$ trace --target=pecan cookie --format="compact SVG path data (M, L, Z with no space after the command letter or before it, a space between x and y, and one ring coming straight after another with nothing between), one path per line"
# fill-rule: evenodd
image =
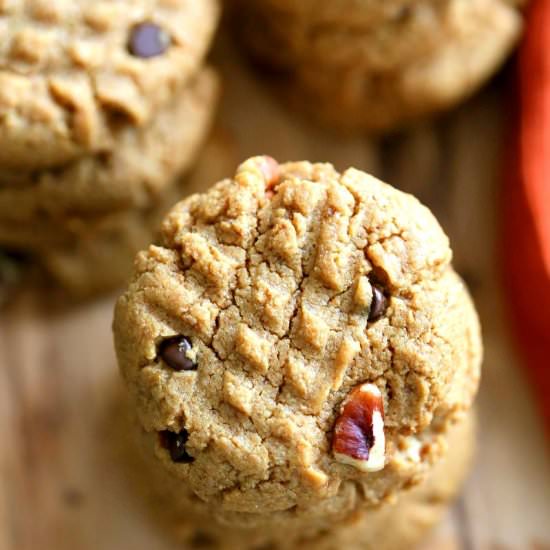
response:
M385 503L378 507L355 511L347 517L330 525L320 524L315 531L309 525L290 530L288 523L280 529L237 528L233 525L213 522L207 505L183 493L179 484L175 484L168 471L159 468L145 441L141 439L140 432L126 420L120 425L116 441L123 441L121 459L128 480L154 521L173 538L192 548L202 545L219 550L255 550L259 548L269 548L273 550L339 550L345 548L351 550L400 550L412 548L441 517L461 486L470 466L474 448L474 416L470 413L448 431L448 448L441 460L431 468L425 480L409 490L402 492L394 502ZM129 433L139 437L128 437Z
M145 209L156 200L192 162L210 126L218 96L218 78L212 69L203 68L189 83L187 88L159 111L149 125L139 129L129 127L120 132L116 148L112 152L86 156L60 168L40 171L32 174L20 173L0 168L0 244L34 245L63 235L69 219L76 216L98 216L131 208Z
M299 19L292 11L282 14L268 1L239 0L236 15L241 35L256 59L278 71L273 85L300 110L330 126L347 130L385 131L401 125L408 121L452 106L476 90L501 64L516 43L522 27L522 18L516 2L501 0L422 0L411 2L383 20L373 25L362 24L359 14L355 22L344 22L336 16L333 22L319 22L316 17ZM371 3L357 3L354 13L369 12ZM346 5L346 0L331 3L336 6Z
M148 124L162 105L172 100L177 91L198 69L211 40L218 18L218 0L130 0L123 2L106 0L0 0L0 166L27 170L61 165L85 154L111 151L116 148L117 136L121 128L140 128Z
M117 303L113 327L119 365L147 438L180 491L196 495L218 519L234 526L272 528L278 524L314 527L344 518L366 506L378 505L405 487L420 481L447 445L449 426L470 407L478 386L481 349L478 319L465 286L453 270L448 240L430 211L413 198L354 168L339 174L331 165L301 162L279 165L270 157L257 157L242 163L234 177L218 183L206 193L194 195L176 205L164 221L160 242L138 255L133 283Z

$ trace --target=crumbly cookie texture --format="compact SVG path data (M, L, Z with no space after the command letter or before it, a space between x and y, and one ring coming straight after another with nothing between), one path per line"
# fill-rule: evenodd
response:
M378 504L404 486L418 481L445 444L447 427L470 406L478 385L481 348L478 320L465 286L452 269L448 240L430 211L413 198L354 168L339 174L331 165L299 162L280 165L268 157L255 157L240 166L234 178L222 181L203 194L193 195L175 206L164 222L160 244L137 255L135 278L115 308L114 333L119 364L142 424L156 446L158 456L168 471L227 521L259 525L267 518L334 518L365 504ZM350 392L364 382L377 386L383 402L385 445L384 469L368 473L336 459L333 452L335 423ZM370 449L370 421L358 427L365 449ZM192 358L193 369L173 367L179 353L180 364ZM170 360L164 355L166 340L170 340ZM189 355L185 339L194 353Z
M124 2L108 0L0 0L0 165L25 170L60 165L87 153L111 150L116 147L116 136L120 126L141 127L148 123L161 105L170 101L176 92L200 66L216 26L219 8L217 0L131 0Z
M395 17L389 17L375 25L360 24L360 12L369 10L368 6L356 4L355 11L358 22L342 22L335 15L332 23L320 23L314 18L300 18L292 10L282 14L267 0L253 3L249 0L241 0L241 10L237 11L242 37L256 58L280 71L274 85L300 110L330 126L347 130L385 131L403 124L410 120L450 107L476 90L500 65L516 43L522 28L522 18L517 3L500 0L423 0L412 2ZM333 6L347 3L336 1Z
M185 194L186 180L175 181L153 204L143 209L132 209L119 213L86 219L74 218L65 221L62 227L37 227L21 225L17 235L17 230L13 230L9 233L21 251L39 267L38 273L44 280L63 290L68 297L81 300L122 287L128 280L132 273L133 263L137 252L154 240L159 230L162 218L173 204ZM0 239L4 230L8 231L9 225L0 225Z
M0 170L0 242L21 246L33 245L63 238L74 216L97 216L133 208L143 209L158 200L166 188L172 185L175 178L189 167L206 135L215 111L219 88L217 74L211 68L203 68L172 102L161 109L149 126L140 129L128 128L121 132L117 148L110 153L86 156L57 170L44 170L31 175L14 171Z
M415 487L401 493L395 502L383 504L379 507L353 511L338 521L329 523L313 518L302 524L293 515L280 522L275 522L270 526L239 528L230 522L223 524L215 521L208 506L187 493L166 470L159 468L147 438L141 439L142 431L126 421L120 422L118 441L124 441L120 458L131 485L146 506L147 511L166 534L191 548L200 547L200 544L221 550L254 550L265 547L274 550L339 550L343 548L354 550L400 550L413 547L440 518L461 485L470 465L474 447L474 419L471 413L448 431L448 450L440 461L431 468L427 478ZM116 417L124 420L124 413Z

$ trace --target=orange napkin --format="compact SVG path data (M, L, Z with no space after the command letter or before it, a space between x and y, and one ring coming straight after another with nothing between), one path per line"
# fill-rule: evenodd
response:
M541 408L550 431L550 0L533 0L527 15L526 33L519 54L518 108L513 151L513 165L506 178L503 256L506 280L515 326L524 355L526 365L540 399Z

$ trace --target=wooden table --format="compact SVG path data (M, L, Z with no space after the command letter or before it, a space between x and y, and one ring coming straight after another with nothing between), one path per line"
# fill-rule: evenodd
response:
M460 499L426 545L424 550L541 550L550 548L550 467L542 427L516 356L501 294L497 256L499 179L506 114L502 90L504 78L452 114L383 141L337 138L310 126L282 108L224 41L216 48L215 61L221 65L225 78L225 92L216 127L191 179L190 189L199 189L233 172L239 161L252 154L269 153L277 159L331 161L340 169L352 165L364 169L417 196L432 207L452 238L456 266L470 284L483 320L486 354L483 383L478 403L481 421L477 465ZM108 449L113 442L110 416L118 382L110 330L113 295L85 305L51 311L37 291L23 293L0 317L0 550L166 550L173 548L155 530L130 494Z

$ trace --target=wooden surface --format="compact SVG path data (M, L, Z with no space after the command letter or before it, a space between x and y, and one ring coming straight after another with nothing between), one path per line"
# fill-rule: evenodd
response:
M232 173L240 160L252 154L268 153L280 160L332 161L339 169L352 165L375 173L398 187L415 194L432 207L452 238L457 268L470 284L483 319L486 354L483 383L478 402L480 416L479 451L474 471L459 501L422 550L541 550L550 548L550 466L542 428L515 354L500 293L496 248L502 140L507 111L502 95L503 79L450 115L378 143L364 139L343 139L330 136L287 113L223 43L214 56L224 72L226 86L218 122L189 185L196 190ZM149 522L123 481L119 465L110 451L113 402L118 382L110 331L113 296L75 307L47 308L40 293L25 292L0 317L0 550L166 550L173 548Z

